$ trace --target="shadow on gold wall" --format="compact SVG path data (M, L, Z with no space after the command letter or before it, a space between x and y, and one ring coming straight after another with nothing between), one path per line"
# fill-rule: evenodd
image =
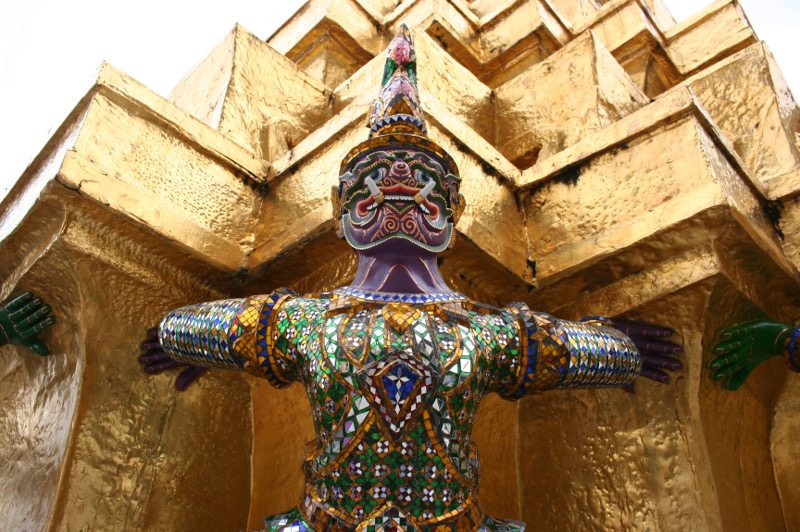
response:
M704 385L700 387L700 404L704 434L725 531L783 530L785 526L773 462L787 464L787 454L792 449L775 449L772 439L774 413L780 393L787 379L795 380L796 375L788 375L784 362L778 358L770 360L757 368L739 390L732 392L711 383L706 365L713 358L709 350L718 340L721 330L734 324L765 317L763 312L725 280L720 280L715 286L710 296L705 321L702 377ZM772 454L771 445L776 454Z

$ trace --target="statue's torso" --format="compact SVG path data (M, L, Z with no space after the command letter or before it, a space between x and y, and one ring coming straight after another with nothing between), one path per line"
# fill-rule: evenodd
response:
M274 314L271 340L278 367L295 374L305 385L311 403L317 438L309 447L306 458L306 513L324 520L336 515L341 522L364 523L388 510L398 512L424 529L448 519L460 529L475 529L483 519L476 503L480 472L476 446L470 436L480 401L488 392L505 390L516 377L519 332L514 318L498 309L478 307L467 301L425 304L339 301L325 297L287 299Z
M642 358L629 338L602 324L564 322L515 302L505 309L482 305L453 294L413 295L357 292L345 287L329 294L300 297L284 289L262 296L193 305L172 311L160 326L159 339L171 355L182 362L243 370L265 378L278 388L302 381L310 399L316 430L316 439L308 445L305 463L306 495L300 508L265 520L269 530L314 531L345 530L518 530L525 525L495 520L482 514L476 501L480 474L477 452L470 435L481 399L490 391L511 399L551 389L617 386L630 382L639 372Z

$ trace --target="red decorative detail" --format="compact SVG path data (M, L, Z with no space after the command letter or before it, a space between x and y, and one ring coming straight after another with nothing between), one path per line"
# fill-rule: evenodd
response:
M392 44L394 49L389 50L389 55L399 66L404 66L411 60L411 44L404 38L396 38Z

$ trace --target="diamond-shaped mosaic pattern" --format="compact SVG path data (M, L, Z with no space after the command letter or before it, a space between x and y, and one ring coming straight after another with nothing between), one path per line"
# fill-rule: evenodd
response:
M479 466L471 431L481 399L492 390L510 398L557 387L591 387L625 384L639 372L640 358L629 339L611 328L563 322L518 304L503 310L470 302L461 296L442 299L419 297L414 301L397 294L365 297L345 292L300 298L284 290L265 296L197 305L173 311L161 326L164 344L177 359L196 364L242 369L265 376L276 386L303 381L312 405L317 441L306 461L308 495L302 509L265 520L266 529L299 532L307 530L426 530L439 525L444 530L521 530L518 524L485 518L475 505Z
M561 387L606 387L610 385L619 385L627 383L640 372L640 355L629 338L615 329L608 327L594 327L580 323L560 322L567 339L567 348L569 352L569 370Z
M435 370L422 364L411 352L396 352L387 357L383 358L361 369L358 376L367 397L383 420L391 436L396 440L402 436L408 424L420 410L422 405L433 392L439 380L439 375Z
M312 532L313 530L309 524L305 520L299 509L295 508L290 512L270 517L264 519L265 530L271 532L275 531L288 532Z
M335 431L333 435L327 443L320 456L312 460L313 471L317 471L328 465L331 461L335 459L350 442L369 414L370 410L370 403L362 396L353 394L352 399L349 404L349 408L344 420Z
M232 299L189 306L173 311L162 321L159 330L161 344L174 358L190 364L231 369L242 369L230 352L231 343L236 340L235 331L231 331L234 317L246 304L246 299Z

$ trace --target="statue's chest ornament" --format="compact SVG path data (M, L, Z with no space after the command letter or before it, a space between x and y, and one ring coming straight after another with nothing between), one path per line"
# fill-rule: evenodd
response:
M396 441L402 438L407 428L437 392L442 392L443 376L451 385L463 382L470 372L472 364L462 364L462 343L456 326L434 318L432 314L407 304L388 304L383 306L363 309L330 317L326 325L325 342L327 361L349 386L367 399L383 422L389 435Z

